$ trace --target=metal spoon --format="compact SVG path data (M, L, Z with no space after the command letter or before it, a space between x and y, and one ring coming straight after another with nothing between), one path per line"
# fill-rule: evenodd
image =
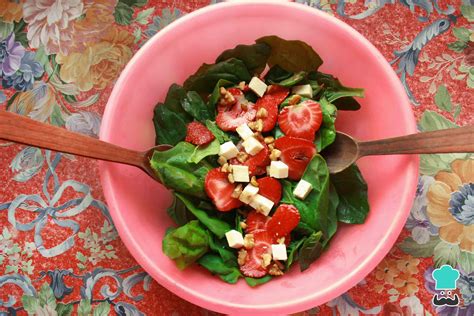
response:
M345 133L337 132L336 141L321 153L327 162L330 173L337 173L342 171L362 157L373 155L410 154L458 153L474 152L474 126L464 126L466 127L456 128L419 133L398 137L366 142L360 142Z
M132 165L141 169L158 182L160 181L151 167L150 160L154 151L164 151L173 147L169 145L161 145L153 147L146 151L142 152L132 150L124 148L90 137L61 128L36 121L20 115L4 111L0 111L0 139L6 140L51 150L68 153L90 158Z

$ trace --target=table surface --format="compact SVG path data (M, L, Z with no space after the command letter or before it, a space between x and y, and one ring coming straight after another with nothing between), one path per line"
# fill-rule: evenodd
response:
M54 308L63 316L74 310L86 313L92 309L95 315L117 314L122 315L208 315L213 313L183 301L157 284L140 268L124 246L113 227L99 182L97 162L77 157L1 142L0 161L0 315L30 312L53 316ZM217 1L191 0L119 0L31 0L11 2L0 0L0 75L2 79L0 90L0 110L7 110L92 136L97 135L105 105L115 79L136 50L160 29L187 13ZM326 304L301 313L305 315L348 315L371 314L416 315L428 314L451 315L474 315L474 162L467 154L422 155L418 190L411 214L397 243L380 265L353 289ZM424 131L473 124L474 102L474 11L473 0L422 1L354 0L297 1L336 16L353 26L373 43L398 72L411 99L420 130ZM449 264L461 271L456 292L462 300L458 307L435 307L431 302L436 287L430 272L444 264Z

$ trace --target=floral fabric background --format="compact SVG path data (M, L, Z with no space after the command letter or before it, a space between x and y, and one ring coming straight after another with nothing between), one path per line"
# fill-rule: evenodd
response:
M0 315L32 314L41 315L114 315L208 315L213 313L187 303L161 287L142 270L128 253L115 231L99 183L96 162L76 157L0 141ZM117 77L127 62L143 43L168 24L191 11L219 1L191 0L0 0L0 108L97 138L105 104ZM474 315L474 159L467 154L422 155L418 190L411 214L397 243L379 266L352 290L326 304L301 313L305 315ZM374 43L396 70L411 100L422 132L474 123L474 0L309 0L298 2L322 10L347 22ZM442 264L450 264L461 272L457 285L461 303L456 307L434 307L431 302L435 289L431 271Z

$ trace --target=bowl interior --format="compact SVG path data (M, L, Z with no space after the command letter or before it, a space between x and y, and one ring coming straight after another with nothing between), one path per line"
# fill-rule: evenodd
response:
M249 43L262 36L275 35L288 39L300 39L311 45L325 60L321 70L337 76L346 85L366 88L366 97L362 101L362 110L355 112L339 112L338 128L362 140L368 140L416 132L415 123L408 101L398 79L381 54L359 34L343 23L314 9L295 4L254 2L250 3L229 3L212 6L188 15L156 35L134 57L120 77L108 102L101 129L101 139L136 150L145 150L154 145L154 130L152 122L152 112L157 101L163 100L171 83L181 83L204 62L212 63L219 53L238 44ZM225 313L290 313L321 304L334 298L356 284L380 262L394 243L406 219L412 200L417 177L417 158L406 156L367 157L359 161L359 165L368 183L371 212L364 225L341 226L328 251L308 270L301 274L296 267L287 275L253 290L242 281L235 285L229 285L197 267L182 272L161 252L161 241L167 227L173 225L164 210L170 205L170 194L160 185L136 168L110 163L101 163L102 182L113 219L124 242L138 262L161 284L176 294L198 305Z

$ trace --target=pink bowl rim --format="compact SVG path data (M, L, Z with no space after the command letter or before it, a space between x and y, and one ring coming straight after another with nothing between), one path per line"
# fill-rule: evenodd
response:
M192 303L208 309L223 313L239 313L252 311L253 314L268 313L292 313L304 310L327 302L311 293L294 300L264 305L255 306L243 305L236 302L225 302L182 286L173 281L172 276L165 275L155 263L150 261L140 248L126 224L126 220L118 210L119 209L111 181L109 163L102 162L98 165L103 190L112 218L120 236L125 245L137 262L161 285L176 295ZM100 130L100 140L108 141L112 132L111 127L111 119L116 110L114 105L120 96L120 91L127 83L130 71L148 48L157 42L174 28L195 18L213 11L227 9L237 6L264 4L270 6L294 7L312 14L317 18L326 20L350 35L367 48L374 61L385 70L390 83L400 97L401 103L401 116L406 123L405 130L407 134L417 132L415 117L406 93L398 77L384 57L373 44L357 31L347 24L335 17L305 5L291 2L276 2L264 0L248 2L244 1L228 2L210 5L190 13L169 25L153 36L131 59L122 72L114 87L105 109ZM405 183L405 189L402 195L403 199L401 206L384 238L366 259L359 265L359 269L336 288L324 296L334 298L344 293L358 283L374 269L383 259L395 243L404 226L412 205L418 180L419 158L415 156L407 167L407 177Z

